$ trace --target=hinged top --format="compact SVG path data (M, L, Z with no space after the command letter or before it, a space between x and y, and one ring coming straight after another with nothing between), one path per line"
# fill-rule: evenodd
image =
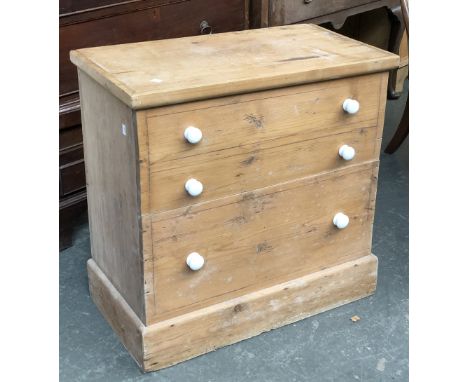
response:
M399 62L398 56L327 30L311 23L210 35L81 49L70 53L72 62L132 108L139 109L294 85L388 70L397 67Z

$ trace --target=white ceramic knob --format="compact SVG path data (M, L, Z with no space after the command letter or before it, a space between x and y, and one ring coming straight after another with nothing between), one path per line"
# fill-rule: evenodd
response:
M346 228L348 226L349 222L349 217L346 215L340 212L336 214L335 215L333 219L333 223L337 228L342 229Z
M187 256L186 263L188 266L192 271L196 271L202 268L204 264L204 258L200 254L196 252L192 252Z
M358 101L353 99L347 98L343 103L343 108L346 113L350 114L354 114L358 112L360 106Z
M203 184L199 181L193 178L190 179L185 182L185 188L188 194L195 197L201 194L203 190Z
M201 140L203 136L202 132L199 128L192 126L190 126L186 128L184 132L184 136L187 141L192 144L196 144L201 141Z
M346 145L342 145L339 149L339 154L343 159L347 161L352 160L355 156L355 150L353 147Z

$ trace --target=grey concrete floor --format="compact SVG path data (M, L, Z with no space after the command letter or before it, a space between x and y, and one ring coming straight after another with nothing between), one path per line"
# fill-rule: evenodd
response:
M60 253L60 380L65 381L178 381L186 382L247 381L289 382L298 381L343 381L408 381L408 140L396 153L392 156L382 153L373 240L373 253L379 257L379 279L376 293L372 296L204 355L157 372L142 374L94 305L89 295L87 283L86 262L90 255L89 232L85 217L75 235L74 246ZM397 100L388 102L382 148L388 142L403 112L406 95ZM349 319L356 314L362 319L354 323Z

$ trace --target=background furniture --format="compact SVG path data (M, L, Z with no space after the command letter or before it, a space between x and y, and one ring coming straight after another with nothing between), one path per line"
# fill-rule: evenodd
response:
M407 33L406 29L405 29L399 50L400 60L399 68L397 69L395 79L395 91L394 96L397 97L403 92L404 83L406 79L409 75L409 51L408 42L409 42Z
M368 40L355 36L352 29L342 30L346 20L350 17L383 8L387 15L390 24L389 37L385 46L379 46L398 55L400 49L400 45L404 31L404 25L399 0L282 0L251 0L250 27L255 28L301 23L311 23L323 25L329 23L331 27L339 32L368 43L378 46L380 41L373 41L372 33L368 35ZM398 70L390 71L388 93L391 98L397 98L401 93L401 86L397 87L398 76Z
M409 134L409 93L408 98L406 102L405 109L402 118L398 127L394 135L385 150L385 153L392 154L397 150ZM406 29L407 39L407 45L409 45L409 23L408 0L401 0L401 6L405 25Z
M78 89L77 71L68 58L70 50L88 47L188 36L204 33L215 33L240 30L248 28L248 0L136 0L132 1L114 0L60 0L59 33L60 40L59 51L60 68L59 113L59 166L60 249L71 245L73 223L80 214L86 210L86 185L81 126L80 103Z

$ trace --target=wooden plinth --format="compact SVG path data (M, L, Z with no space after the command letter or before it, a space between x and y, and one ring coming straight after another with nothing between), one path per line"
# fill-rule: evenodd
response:
M88 271L90 292L94 302L135 360L143 371L152 371L167 367L227 345L255 336L259 334L371 295L376 289L378 260L373 254L358 259L236 298L147 326L143 324L93 260L88 260Z

